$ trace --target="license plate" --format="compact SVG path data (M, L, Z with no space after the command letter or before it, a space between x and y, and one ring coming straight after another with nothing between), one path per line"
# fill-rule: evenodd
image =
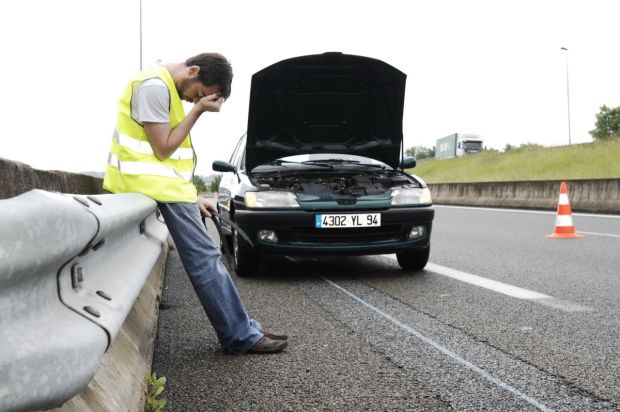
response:
M381 213L368 213L366 214L319 214L315 215L315 228L344 228L367 227L377 227L381 226Z

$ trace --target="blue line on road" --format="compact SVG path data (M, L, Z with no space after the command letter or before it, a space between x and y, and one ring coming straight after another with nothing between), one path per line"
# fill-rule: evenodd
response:
M540 402L494 376L438 343L424 335L422 333L410 326L401 322L387 313L372 305L330 280L324 277L319 275L324 281L347 295L354 300L370 309L391 322L397 326L415 336L427 344L433 347L462 365L496 385L506 390L542 411L554 411L548 408Z

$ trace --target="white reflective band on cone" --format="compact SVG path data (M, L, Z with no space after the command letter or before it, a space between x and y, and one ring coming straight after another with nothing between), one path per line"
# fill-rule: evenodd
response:
M171 169L163 165L145 162L138 162L120 161L115 154L110 153L108 162L111 166L119 169L123 174L136 175L151 175L169 177L179 177L187 181L191 181L192 177L192 172L179 172Z
M569 227L573 226L572 217L569 215L557 215L556 220L556 227Z
M559 204L562 205L568 205L569 203L569 199L567 194L563 193L562 192L559 196Z
M119 132L115 129L114 134L114 138L120 145L129 149L137 153L155 155L149 143L145 141L138 140ZM169 158L177 160L191 160L194 156L193 150L190 148L177 148Z

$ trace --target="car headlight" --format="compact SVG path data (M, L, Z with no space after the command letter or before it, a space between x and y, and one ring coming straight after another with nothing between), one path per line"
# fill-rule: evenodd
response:
M245 205L249 208L294 208L299 207L299 205L294 194L290 192L276 191L260 191L258 192L246 192L244 197Z
M407 188L397 189L392 191L392 198L391 203L393 206L416 205L428 205L432 204L431 194L429 189L425 187L426 188Z

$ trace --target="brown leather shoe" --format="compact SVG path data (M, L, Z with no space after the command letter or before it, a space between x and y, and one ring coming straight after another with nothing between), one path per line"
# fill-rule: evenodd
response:
M263 335L273 340L287 340L288 338L288 336L284 334L279 334L262 331Z
M256 353L260 354L269 353L273 353L278 352L287 347L287 341L283 340L275 340L270 338L266 336L264 336L256 342L248 351L248 353Z

